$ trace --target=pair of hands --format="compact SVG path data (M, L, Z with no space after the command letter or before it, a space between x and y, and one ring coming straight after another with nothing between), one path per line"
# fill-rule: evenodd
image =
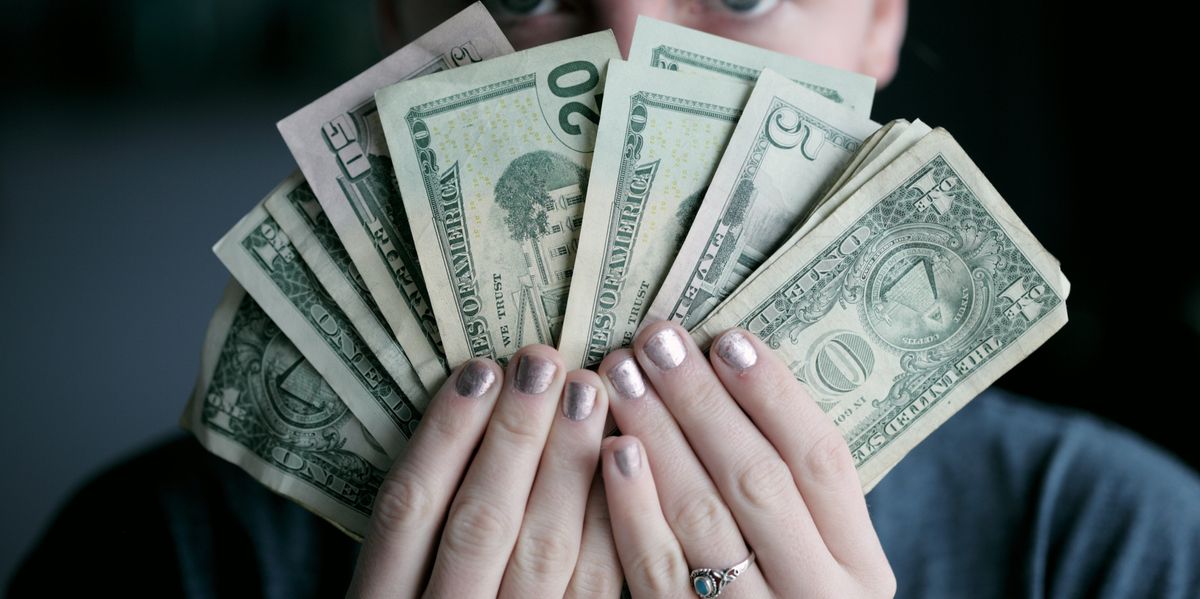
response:
M472 360L457 369L434 398L404 456L396 462L379 491L349 595L353 597L618 597L624 580L635 598L697 597L689 572L694 568L726 569L755 551L756 561L721 592L721 597L891 597L896 581L869 518L857 474L842 436L781 361L762 342L743 330L729 330L713 342L710 361L680 327L666 322L646 326L632 346L609 354L596 371L565 369L555 349L530 345L514 354L505 372L491 360ZM608 411L625 436L603 438Z

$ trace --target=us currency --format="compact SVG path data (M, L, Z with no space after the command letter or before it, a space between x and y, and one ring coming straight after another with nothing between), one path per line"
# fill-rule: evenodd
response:
M384 317L428 390L437 389L448 373L435 320L399 193L373 96L379 87L513 52L511 46L483 6L476 3L332 91L278 123L279 130L339 236Z
M611 350L629 344L682 243L750 93L750 87L734 81L722 81L685 73L667 72L613 60L606 86L604 116L600 125L584 211L583 224L559 349L565 363L573 367L595 365Z
M848 171L842 180L837 181L788 240L798 240L822 222L866 182L870 180L899 156L910 149L933 130L918 118L911 123L904 121L898 122L853 171Z
M239 466L267 487L294 500L360 540L364 534L376 493L390 464L390 459L321 376L264 312L236 283L231 282L208 328L202 352L200 376L180 422L207 450Z
M372 300L362 280L310 187L297 171L283 183L278 192L270 195L262 205L280 227L324 290L346 317L388 374L418 410L425 411L430 397L400 345L388 330L379 308Z
M762 69L769 68L807 87L835 103L844 105L864 117L869 116L873 102L876 83L871 77L807 61L791 56L640 15L637 21L628 56L629 63L740 81L748 85L756 82Z
M804 217L800 225L764 264L769 264L785 248L789 247L810 231L845 201L852 193L877 174L899 155L932 131L930 127L918 119L913 123L899 118L882 127L883 134L876 138L869 151L860 153L816 204L809 214ZM749 284L760 274L768 270L761 266L741 282L742 287Z
M1035 349L1066 322L1067 288L1058 264L1024 226L967 155L945 131L938 128L890 162L809 233L786 246L692 332L704 346L731 325L747 328L775 349L841 431L850 448L864 491L868 491L910 450L993 381Z
M397 456L413 433L421 416L415 402L399 388L355 329L350 320L327 293L275 220L259 204L230 230L214 247L214 251L237 281L295 345L316 371L357 417L390 456ZM286 182L267 197L283 193L289 188Z
M672 320L689 329L701 320L785 241L816 202L822 190L843 170L866 139L879 125L824 98L767 68L762 72L713 177L686 238L646 315L649 320Z
M376 100L448 362L453 365L477 356L505 360L519 347L535 342L555 345L561 325L574 261L607 64L620 55L612 33L606 30L381 89Z

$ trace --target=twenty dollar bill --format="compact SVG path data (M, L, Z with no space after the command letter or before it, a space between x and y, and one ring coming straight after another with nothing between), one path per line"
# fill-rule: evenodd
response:
M702 75L753 84L766 67L809 88L816 93L865 117L869 116L875 93L875 80L868 76L827 66L681 26L639 15L627 60L632 64Z
M595 365L610 351L630 343L686 235L751 89L741 83L636 66L622 61L612 61L606 88L604 115L598 135L584 213L583 227L559 349L568 367Z
M424 277L449 364L454 366L475 356L504 360L519 348L530 343L556 344L569 287L608 62L619 55L613 34L606 30L381 89L376 98Z

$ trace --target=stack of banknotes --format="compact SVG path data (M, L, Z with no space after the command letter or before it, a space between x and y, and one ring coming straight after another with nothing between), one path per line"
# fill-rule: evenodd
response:
M728 327L745 327L774 347L845 436L867 492L918 442L1065 324L1069 285L1058 265L949 134L916 120L871 121L874 80L651 19L639 19L627 60L622 60L612 32L599 32L515 53L485 9L476 4L277 124L299 166L227 233L213 249L233 276L207 332L198 384L181 420L206 448L348 532L361 537L381 478L415 431L423 411L452 368L474 356L504 360L524 344L542 343L558 347L571 368L593 366L609 351L629 344L642 324L663 319L681 323L702 346Z

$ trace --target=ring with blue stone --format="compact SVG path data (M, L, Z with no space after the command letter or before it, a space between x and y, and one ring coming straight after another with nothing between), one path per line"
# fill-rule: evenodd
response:
M711 599L719 596L725 586L731 583L751 566L756 558L752 550L750 555L741 562L723 570L718 570L706 568L693 569L690 574L693 589L701 599Z

